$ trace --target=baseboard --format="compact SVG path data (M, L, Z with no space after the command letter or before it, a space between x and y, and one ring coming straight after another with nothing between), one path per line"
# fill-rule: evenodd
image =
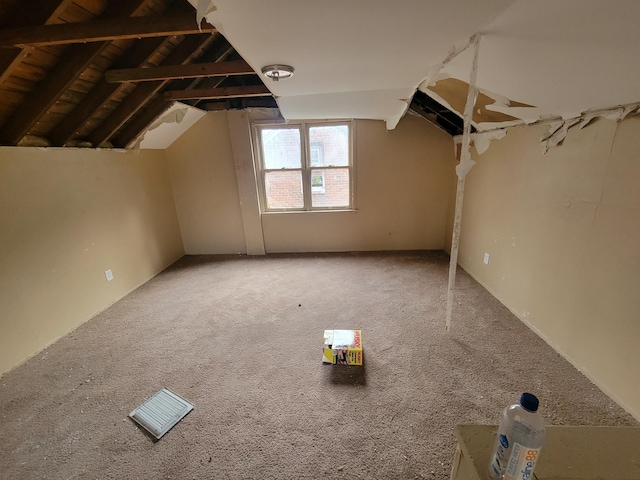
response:
M41 353L55 343L74 331L78 328L116 303L124 298L131 293L157 276L185 255L182 254L170 262L157 272L145 280L139 283L124 293L96 311L80 322L76 325L61 334L46 344L41 348L35 352L29 355L15 365L5 371L0 373L0 377L14 370Z
M479 279L463 265L459 263L458 265L478 283L510 311L516 317L551 347L561 356L572 365L615 402L637 420L640 421L640 413L634 410L607 387L601 383L598 379L594 377L581 365L575 362L567 353L548 337L532 324L516 310L499 298L491 288Z

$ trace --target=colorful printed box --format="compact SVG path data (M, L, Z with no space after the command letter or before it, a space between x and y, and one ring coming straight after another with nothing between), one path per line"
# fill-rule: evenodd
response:
M361 330L324 330L324 337L323 363L332 364L363 365L363 351Z

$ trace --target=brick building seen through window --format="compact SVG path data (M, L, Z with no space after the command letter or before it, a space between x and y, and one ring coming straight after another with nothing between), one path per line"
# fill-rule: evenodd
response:
M353 166L352 160L350 122L327 124L303 123L299 125L257 126L255 131L257 135L263 210L269 211L288 210L307 210L352 208L352 198Z

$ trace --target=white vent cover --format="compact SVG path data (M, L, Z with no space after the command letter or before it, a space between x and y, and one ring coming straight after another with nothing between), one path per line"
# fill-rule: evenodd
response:
M130 413L129 416L135 421L152 434L155 438L159 439L166 433L194 408L194 406L176 394L165 388L154 395Z

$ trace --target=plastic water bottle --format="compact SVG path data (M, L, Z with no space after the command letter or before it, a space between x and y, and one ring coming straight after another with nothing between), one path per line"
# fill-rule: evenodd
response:
M543 419L538 412L539 401L536 396L530 393L523 393L518 404L507 406L502 413L496 440L489 467L490 473L493 479L516 480L533 480L533 473L545 436L545 427Z

